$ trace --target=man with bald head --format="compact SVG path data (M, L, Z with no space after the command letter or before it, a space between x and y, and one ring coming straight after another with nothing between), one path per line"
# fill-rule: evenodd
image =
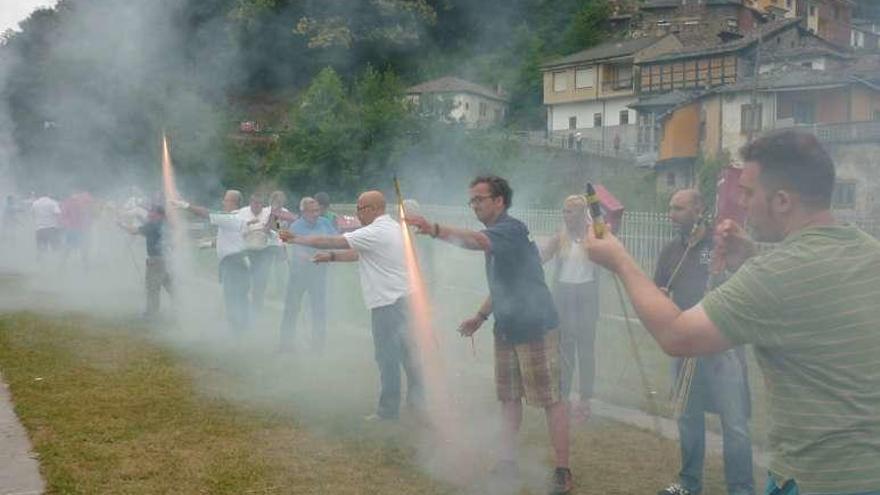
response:
M750 400L743 351L740 347L715 354L696 358L696 368L684 409L678 420L682 464L678 481L661 491L657 495L695 495L701 493L705 442L705 412L719 413L722 427L725 476L728 493L734 495L753 494L752 454L748 422L750 411ZM693 230L706 206L701 194L696 189L683 189L673 194L669 204L669 218L678 230L678 235L663 248L655 270L654 281L673 301L682 310L690 309L701 301L709 285L709 269L713 247L711 230L707 229L701 235ZM682 372L682 360L676 358L674 368L675 376Z
M220 281L222 285L228 327L233 334L241 334L249 327L249 306L250 274L246 258L245 234L248 228L247 222L238 212L242 202L242 193L237 190L226 190L222 200L223 212L212 212L206 208L194 205L182 200L169 200L173 206L189 211L198 216L209 219L209 222L217 227L216 247L219 260Z
M401 399L401 367L405 371L407 382L407 403L420 410L424 403L424 395L417 357L409 331L407 312L408 279L405 264L401 226L386 213L385 195L378 191L366 191L357 200L357 215L362 227L342 235L300 235L287 231L282 233L282 238L287 242L319 249L332 250L315 254L313 261L317 263L336 262L358 262L364 302L371 311L372 332L375 350L375 357L380 373L381 390L376 413L368 416L367 420L393 420L398 418Z

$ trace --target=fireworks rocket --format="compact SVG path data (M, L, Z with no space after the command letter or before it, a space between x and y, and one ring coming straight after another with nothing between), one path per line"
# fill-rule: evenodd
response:
M604 235L606 227L602 214L601 207L598 196L592 184L588 182L586 185L585 195L592 219L592 224L594 232L597 238L602 238Z
M404 208L403 197L401 193L400 184L399 180L396 175L393 178L393 182L397 201L398 209L401 219L405 219L405 212Z

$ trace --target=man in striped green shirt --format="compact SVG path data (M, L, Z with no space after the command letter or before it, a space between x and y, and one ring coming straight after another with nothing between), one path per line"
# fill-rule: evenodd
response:
M767 493L793 495L880 494L880 243L855 227L836 224L829 209L835 176L832 160L811 134L789 130L767 134L741 150L745 166L740 179L741 199L755 240L781 243L773 250L756 257L754 246L741 228L731 221L721 222L717 234L718 255L722 256L728 269L737 270L728 282L707 295L698 306L682 312L658 290L613 236L587 239L591 258L619 274L644 325L667 353L677 356L694 356L717 352L741 344L753 344L766 383L770 421L769 443L772 455Z

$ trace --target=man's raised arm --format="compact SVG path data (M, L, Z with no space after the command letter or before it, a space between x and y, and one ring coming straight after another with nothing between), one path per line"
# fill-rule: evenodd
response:
M432 237L437 238L466 249L482 251L491 251L491 241L487 235L482 232L466 229L442 225L438 223L431 223L423 217L418 215L408 215L406 218L406 223L417 227L419 234L428 235Z

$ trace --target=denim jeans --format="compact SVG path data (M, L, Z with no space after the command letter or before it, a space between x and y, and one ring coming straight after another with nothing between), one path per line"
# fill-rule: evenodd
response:
M800 495L800 492L797 486L797 484L790 480L788 483L779 483L777 479L772 474L768 474L767 483L765 490L765 495ZM870 492L864 492L856 494L834 494L837 495L880 495L880 491L872 491Z
M220 279L223 289L226 317L229 330L234 334L239 334L247 329L249 322L249 301L248 296L250 288L250 273L243 252L225 256L220 262Z
M297 319L303 296L308 292L311 309L312 331L312 349L318 351L323 350L326 334L326 267L309 263L292 263L287 288L280 332L281 343L282 347L291 345L295 337Z
M679 476L681 485L694 494L701 493L705 450L705 412L710 411L717 412L721 418L725 480L729 495L752 495L754 491L752 451L748 421L750 413L750 400L743 361L735 350L730 350L719 354L698 358L686 408L678 421L682 464Z
M393 304L372 309L371 319L376 361L379 369L381 387L377 415L383 418L392 419L399 417L399 408L401 400L401 367L405 371L407 382L407 404L419 408L424 406L424 393L421 372L418 365L417 352L410 337L407 302L406 298L400 298Z
M275 259L278 255L278 248L274 246L270 246L259 250L249 250L247 255L250 263L250 278L252 309L254 315L258 315L262 314L266 291L270 273Z

